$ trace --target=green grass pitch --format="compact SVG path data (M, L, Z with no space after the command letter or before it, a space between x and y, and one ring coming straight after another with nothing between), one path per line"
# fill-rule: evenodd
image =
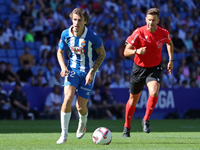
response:
M71 120L70 122L68 139L65 144L57 145L56 142L60 135L60 120L39 120L35 121L0 121L0 150L66 150L166 150L200 150L200 120L150 120L151 128L151 133L147 134L142 132L141 120L132 120L131 138L122 138L122 135L124 120L88 120L87 127L87 131L85 135L82 139L76 139L76 132L78 120ZM107 127L112 133L113 137L112 142L108 145L95 145L92 140L92 136L93 132L96 128L101 127Z

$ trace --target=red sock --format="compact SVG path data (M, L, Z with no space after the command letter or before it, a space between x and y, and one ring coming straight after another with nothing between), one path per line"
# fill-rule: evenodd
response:
M131 123L132 117L135 111L135 107L137 106L132 106L129 104L129 100L126 105L126 111L125 118L125 122L124 127L130 128L131 127Z
M148 119L150 119L150 117L155 107L158 100L158 95L157 97L153 97L149 95L149 97L147 103L146 111L145 115L143 119L144 121Z

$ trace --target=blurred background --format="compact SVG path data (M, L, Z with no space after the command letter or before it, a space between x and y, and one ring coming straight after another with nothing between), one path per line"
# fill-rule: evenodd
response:
M151 119L157 119L200 118L200 23L200 0L92 0L0 0L0 119L4 120L45 119L59 119L60 108L63 100L63 78L60 77L60 69L56 55L58 44L62 31L70 27L71 21L69 14L76 7L80 7L89 12L91 19L88 25L91 28L101 37L106 51L106 58L97 74L93 91L88 104L89 112L89 119L110 119L112 120L124 118L125 106L129 96L128 88L134 57L124 57L123 53L126 38L138 27L145 25L145 21L146 11L152 7L156 7L160 9L160 21L158 25L166 29L170 32L174 46L174 67L173 72L170 76L166 71L168 60L168 56L165 43L163 47L161 64L163 68L161 87L159 94L159 99ZM146 86L143 91L135 113L134 118L142 118L144 115L148 93ZM78 118L75 106L75 97L72 106L72 119ZM68 55L67 50L65 56L67 65ZM22 104L19 109L19 103Z

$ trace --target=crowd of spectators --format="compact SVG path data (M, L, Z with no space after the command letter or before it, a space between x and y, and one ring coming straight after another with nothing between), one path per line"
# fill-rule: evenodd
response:
M198 8L200 4L199 0L177 0L173 1L159 0L154 1L132 0L131 1L125 0L77 0L73 1L69 0L10 0L10 5L5 4L9 10L6 15L1 12L0 43L1 51L20 51L16 49L18 41L26 43L23 47L24 52L17 56L19 62L18 66L11 61L1 61L0 79L2 84L17 81L34 86L48 86L52 87L56 84L60 85L61 79L53 75L60 70L59 69L56 55L57 45L62 31L71 25L71 20L68 14L76 7L80 7L85 9L91 14L91 19L88 26L100 35L107 53L106 59L100 69L99 78L102 82L100 83L110 82L112 88L124 88L129 86L125 79L128 71L130 75L134 57L126 58L123 55L123 50L125 46L125 39L138 27L145 25L145 11L151 7L157 7L161 10L159 26L165 28L170 32L174 46L174 58L175 58L173 74L168 76L166 69L166 65L168 57L165 45L163 47L162 57L163 57L162 65L164 69L161 87L199 87L200 83L200 75L198 70L200 53L200 12ZM12 79L6 72L5 65L10 67L12 74ZM16 16L15 23L9 16ZM38 75L37 72L42 69L44 73ZM32 49L31 43L38 44ZM54 83L50 82L50 78L56 80ZM29 66L28 72L25 71L26 66ZM52 66L50 71L48 66ZM36 82L43 82L41 84Z
M163 72L163 78L162 87L199 87L200 79L200 75L198 70L200 53L200 23L199 10L200 2L196 0L182 0L168 1L162 0L150 1L126 0L78 0L74 1L66 0L11 0L9 5L5 5L9 8L8 16L13 15L19 19L17 22L13 22L1 14L0 40L0 48L8 52L16 49L15 42L20 41L26 43L23 48L24 52L18 57L19 65L12 68L12 62L1 61L1 66L9 66L13 76L12 81L9 76L5 77L5 69L1 70L0 77L1 83L10 83L13 81L17 81L34 86L48 86L53 87L55 83L60 85L61 79L53 75L60 70L59 69L56 55L57 45L62 31L71 25L71 20L68 14L76 7L80 7L85 9L91 14L91 19L88 26L100 35L104 44L107 54L106 60L100 69L99 80L105 80L111 84L111 88L123 88L128 87L128 83L124 83L127 72L131 73L132 66L134 57L126 58L122 55L126 39L136 28L145 24L145 11L151 7L157 7L161 10L159 26L165 28L170 32L174 46L174 70L172 75L168 75L166 70L167 56L165 45L163 47L162 60ZM37 52L31 52L30 42L35 43L40 43L33 49ZM42 68L45 74L38 75L37 71ZM50 82L50 78L57 80L53 83ZM28 68L28 73L23 69ZM48 66L52 66L50 71ZM182 64L185 58L185 64ZM195 84L191 84L194 80ZM43 82L41 84L36 82ZM100 83L106 83L104 81ZM34 68L39 68L38 70ZM182 84L184 80L184 85Z
M63 80L59 75L60 70L56 56L57 46L61 33L64 29L69 28L71 24L71 20L68 14L76 7L80 7L89 12L91 19L88 26L98 33L103 41L106 52L106 58L101 67L95 81L95 87L102 89L104 85L109 83L110 88L125 88L129 87L129 81L134 57L124 57L123 53L126 38L138 27L145 25L145 17L147 9L151 7L157 7L161 10L160 17L160 21L158 25L166 29L170 32L174 46L174 69L171 75L167 73L167 69L168 57L166 48L163 44L162 60L161 64L163 68L161 87L179 87L188 88L193 87L200 88L200 11L200 2L196 0L142 0L56 0L9 0L1 3L2 8L0 12L0 80L1 84L12 84L16 82L20 82L22 86L27 85L37 87L54 87L55 85L62 86ZM14 60L15 55L9 60L10 54L16 52L17 64ZM67 64L67 53L66 56L65 54Z

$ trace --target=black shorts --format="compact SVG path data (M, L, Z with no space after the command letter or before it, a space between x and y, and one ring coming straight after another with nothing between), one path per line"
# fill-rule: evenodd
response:
M146 84L151 81L156 81L160 83L161 78L161 74L162 68L160 65L154 67L148 68L141 67L137 65L134 63L131 75L130 85L129 92L132 94L136 94L140 93L143 89L145 84Z

